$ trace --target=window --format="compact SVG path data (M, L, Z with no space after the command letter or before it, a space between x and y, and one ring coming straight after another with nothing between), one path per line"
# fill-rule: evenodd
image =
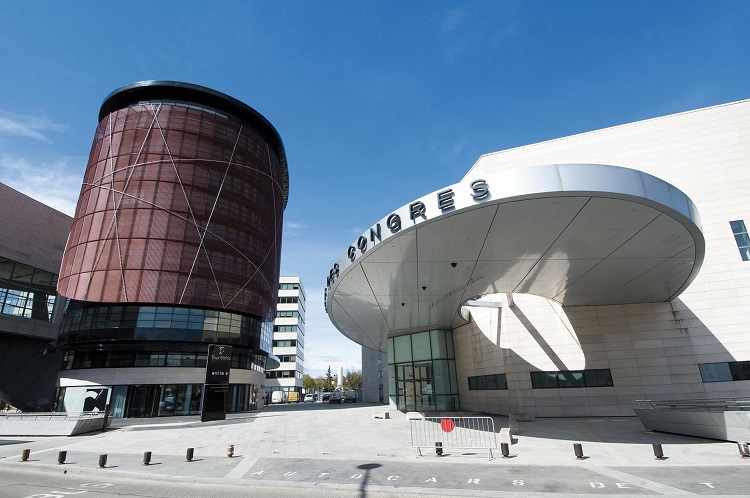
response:
M297 311L277 311L276 316L278 318L283 318L298 317L299 315Z
M557 372L557 382L559 388L570 388L585 387L582 371L568 371L564 372Z
M506 374L494 374L490 375L468 377L469 389L472 390L508 390Z
M295 332L299 333L299 328L295 325L278 325L274 327L274 332Z
M90 368L143 367L153 366L206 368L207 354L200 352L165 352L143 351L136 352L128 351L70 351L63 354L62 370ZM265 357L240 353L234 353L231 368L262 371L265 364ZM287 355L291 362L296 362L296 355Z
M276 370L272 371L266 371L266 378L270 379L279 378L288 378L297 377L296 371L284 370Z
M606 369L600 370L589 370L583 371L583 375L584 381L586 387L606 387L613 386L610 370Z
M50 321L55 300L56 294L57 275L25 265L0 257L0 313L9 315L46 321Z
M613 386L610 369L597 369L595 370L574 371L554 372L556 371L545 372L530 372L532 384L532 388L536 389L555 388L605 387Z
M737 362L727 362L703 364L698 364L703 383L750 380L750 361L741 361Z
M532 388L536 389L545 388L557 388L557 372L531 372Z
M150 356L149 366L164 366L165 361L166 357L166 353L160 353L152 352Z
M743 220L739 220L735 221L730 221L730 225L743 261L747 261L750 260L750 237Z

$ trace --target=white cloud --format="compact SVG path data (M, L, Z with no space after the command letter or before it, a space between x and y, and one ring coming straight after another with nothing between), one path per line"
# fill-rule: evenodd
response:
M46 117L22 116L14 116L12 117L0 115L0 134L23 137L45 142L49 143L50 141L47 137L44 132L52 131L57 132L62 131L64 127L51 122Z
M304 224L297 222L288 221L286 222L285 223L285 229L290 229L294 230L304 228L305 226Z
M33 163L25 159L2 155L0 159L0 182L68 215L73 215L81 187L85 160L79 159L63 158L53 163Z

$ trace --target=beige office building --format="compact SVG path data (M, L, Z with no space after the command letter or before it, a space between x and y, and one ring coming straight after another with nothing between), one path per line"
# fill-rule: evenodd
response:
M375 352L387 353L387 392L392 408L404 410L460 410L504 414L521 411L539 416L587 416L632 415L637 400L733 398L750 396L750 242L747 227L750 222L750 99L590 132L483 155L457 183L428 194L389 212L349 246L329 272L326 305L331 321L344 335ZM365 379L365 389L378 389L378 379Z

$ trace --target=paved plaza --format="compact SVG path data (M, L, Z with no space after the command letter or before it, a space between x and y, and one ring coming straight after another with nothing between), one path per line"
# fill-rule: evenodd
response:
M0 470L34 468L101 476L136 476L145 479L233 483L261 486L351 490L359 490L359 496L389 492L397 494L487 496L517 493L652 495L657 494L748 495L750 459L741 459L736 444L646 431L636 417L538 419L534 422L518 422L519 429L510 448L510 458L502 458L499 448L489 460L486 450L445 449L441 458L432 450L423 450L420 457L410 445L410 427L405 413L389 412L391 419L373 418L373 413L383 413L384 407L360 403L335 405L317 403L268 406L261 411L229 415L226 421L202 423L195 417L115 420L109 431L73 437L0 437ZM656 460L651 444L661 443L665 458ZM494 417L496 431L508 426L508 418ZM577 459L572 445L581 443L585 459ZM5 489L0 484L0 496L28 496ZM22 449L31 449L29 462L20 463ZM100 470L98 463L100 454L107 454L107 466ZM57 463L59 451L68 451L64 466ZM186 462L185 455L188 447L194 448L194 460ZM151 465L143 465L143 453L152 452ZM234 445L234 457L227 458L227 445Z

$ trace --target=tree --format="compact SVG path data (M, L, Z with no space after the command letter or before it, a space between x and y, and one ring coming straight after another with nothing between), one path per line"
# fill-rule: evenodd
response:
M343 384L345 390L361 390L362 386L362 374L361 370L347 370L346 374L344 375Z
M304 373L303 378L303 388L306 393L311 393L315 391L315 380L309 375Z
M329 364L328 368L323 384L323 391L324 391L328 392L333 390L334 388L333 377L332 377L330 365Z

